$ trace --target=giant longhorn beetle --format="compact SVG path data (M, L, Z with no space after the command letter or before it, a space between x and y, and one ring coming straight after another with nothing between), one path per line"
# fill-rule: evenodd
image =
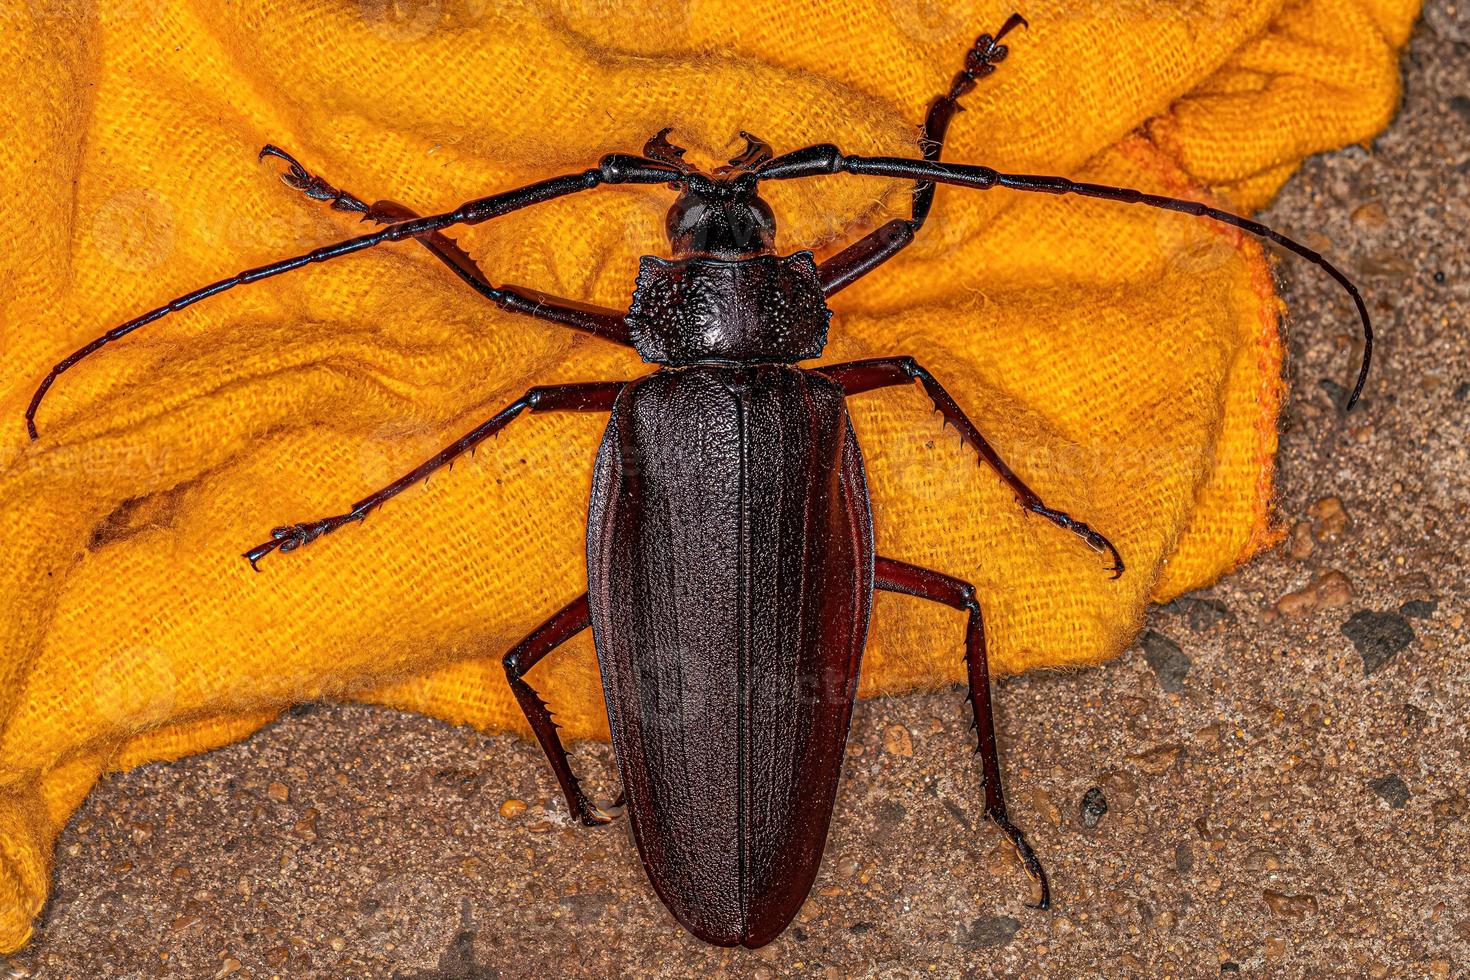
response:
M260 153L286 161L285 182L309 196L387 227L213 283L116 327L59 362L41 382L25 414L31 439L40 400L61 373L100 348L164 316L224 290L391 242L416 239L479 293L502 308L632 347L658 369L640 379L536 387L412 471L336 516L282 527L244 555L254 567L270 551L289 552L354 521L493 435L524 412L599 412L611 414L595 464L587 531L587 591L538 627L503 658L509 684L548 758L574 817L589 826L612 819L588 798L572 771L548 709L524 677L542 658L590 625L593 632L625 800L639 852L656 891L683 925L711 944L761 946L783 931L807 895L822 855L843 757L874 588L936 601L965 612L969 695L983 768L986 815L1008 836L1047 907L1048 888L1041 864L1007 814L996 751L981 608L970 583L875 553L864 466L844 402L851 395L915 382L1028 510L1108 555L1115 578L1124 570L1119 552L1101 533L1044 502L1002 459L929 371L910 357L887 357L806 369L795 364L822 355L831 316L826 299L886 262L910 243L930 212L937 184L1090 197L1207 217L1279 244L1322 268L1350 293L1361 319L1365 344L1350 409L1366 382L1373 344L1369 315L1354 284L1316 252L1257 222L1196 202L1117 187L940 162L941 143L960 102L1007 54L1001 39L1025 20L1013 14L995 35L980 36L948 90L931 104L923 128L922 159L849 155L826 143L779 154L748 133L746 151L708 175L690 166L662 130L637 155L609 154L595 167L464 203L453 211L424 218L391 201L368 205L320 179L273 145ZM485 221L565 195L616 184L667 184L680 191L666 218L673 258L643 257L627 314L491 281L442 228ZM819 264L809 251L776 255L774 213L758 194L762 182L832 174L914 179L909 217L891 221Z

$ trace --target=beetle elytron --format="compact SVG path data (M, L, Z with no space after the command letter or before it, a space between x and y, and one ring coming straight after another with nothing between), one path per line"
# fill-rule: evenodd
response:
M1124 572L1120 554L1101 533L1045 503L1010 469L930 372L906 356L806 369L795 364L822 355L831 315L827 299L903 250L926 221L938 184L1087 196L1209 217L1275 242L1321 266L1349 291L1362 321L1366 345L1350 408L1366 379L1373 341L1367 311L1353 284L1318 254L1259 223L1193 202L1126 189L938 162L944 138L960 100L1007 55L1000 39L1024 21L1014 14L995 35L981 35L948 90L932 103L923 127L922 159L847 155L828 144L778 155L756 137L730 165L705 174L687 164L664 130L649 140L642 155L609 154L596 167L465 203L451 212L423 218L389 201L369 206L311 174L279 148L261 151L288 164L283 180L313 198L387 227L214 283L119 326L58 363L39 386L25 416L32 439L39 402L58 376L83 358L145 324L229 288L390 242L416 238L480 294L505 309L633 347L657 369L638 380L537 387L415 469L337 516L282 527L245 555L253 567L271 551L289 552L354 521L491 436L524 412L602 412L611 416L595 464L587 533L587 591L531 633L503 659L509 683L548 758L575 818L591 826L611 819L581 790L545 705L524 678L543 657L583 629L592 628L626 804L641 857L657 893L682 924L708 943L757 947L778 936L804 901L819 866L838 782L874 589L908 594L965 610L969 693L985 780L985 813L1009 838L1048 906L1047 878L1022 833L1008 821L994 737L982 617L973 587L956 578L875 554L863 460L844 401L868 390L915 383L1029 510L1109 556L1114 577ZM441 231L607 184L669 184L680 192L666 219L673 258L644 257L627 314L511 286L494 286L468 255ZM840 173L914 179L909 217L885 225L819 264L810 253L776 254L774 214L758 194L761 182Z

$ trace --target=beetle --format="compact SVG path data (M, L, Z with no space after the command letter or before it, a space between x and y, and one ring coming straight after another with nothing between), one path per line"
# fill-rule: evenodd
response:
M335 516L279 527L244 556L255 569L270 552L291 552L354 522L530 412L597 412L610 417L595 462L587 519L587 591L546 620L503 657L507 680L557 778L573 818L592 827L613 817L591 801L573 772L549 710L525 677L537 664L574 635L592 629L626 809L641 860L659 897L685 927L710 944L759 947L781 933L803 903L817 872L831 818L875 589L906 594L964 611L968 692L984 779L984 813L1012 843L1045 909L1050 901L1045 870L1006 808L993 724L982 612L974 587L953 576L876 554L864 464L845 400L874 389L916 384L1029 512L1039 515L1107 558L1114 578L1124 573L1123 557L1102 533L1045 502L1008 466L934 376L912 357L887 357L809 368L798 364L822 356L832 313L827 300L904 249L926 222L938 184L1091 197L1211 218L1282 246L1326 270L1355 302L1364 334L1362 362L1347 407L1356 403L1367 377L1374 335L1365 304L1351 281L1316 252L1260 223L1200 203L1131 189L941 162L942 142L963 98L1007 56L1003 38L1026 21L1013 14L996 33L980 35L949 86L928 108L918 158L849 155L828 143L779 154L745 132L746 150L709 174L689 165L663 129L636 155L611 153L592 168L468 202L426 218L387 200L371 206L313 174L282 149L267 145L259 155L284 160L283 181L310 197L383 228L215 282L116 327L57 363L38 386L24 417L33 440L37 407L58 376L94 352L151 322L222 291L391 242L416 239L471 287L500 308L632 347L655 369L638 379L536 387L411 471ZM668 185L679 192L665 220L671 257L644 256L626 314L492 281L442 229L486 221L557 197L617 184ZM762 182L847 173L914 180L908 212L819 263L810 251L777 254L775 214L758 194Z

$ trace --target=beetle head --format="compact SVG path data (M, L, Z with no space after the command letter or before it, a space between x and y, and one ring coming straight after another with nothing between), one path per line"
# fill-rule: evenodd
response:
M668 212L666 226L674 257L704 256L730 260L774 253L775 238L775 215L758 194L758 181L751 169L771 158L770 146L744 132L748 149L712 174L705 174L683 161L684 150L667 142L667 128L650 139L644 150L646 156L677 168L681 173L672 183L682 191Z

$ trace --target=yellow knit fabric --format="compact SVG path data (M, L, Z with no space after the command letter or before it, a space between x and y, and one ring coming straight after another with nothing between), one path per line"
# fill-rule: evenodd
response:
M979 31L996 28L1012 8L992 0L744 0L735 4L594 0L404 4L118 0L83 6L4 0L0 232L0 538L0 952L22 945L45 898L56 833L102 772L209 749L245 736L295 701L331 697L392 705L491 730L525 730L498 663L513 642L584 588L584 511L599 417L524 418L478 454L354 526L252 572L240 555L279 524L339 513L537 383L633 378L647 368L629 351L491 308L411 242L362 254L220 296L138 332L63 376L39 414L40 442L28 443L20 420L30 393L53 362L117 323L215 278L347 236L356 224L285 188L254 153L272 141L352 193L432 211L634 150L663 125L705 165L733 156L742 127L785 149L830 140L853 152L913 155L918 122ZM827 361L910 353L933 370L1017 471L1049 501L1111 536L1129 563L1120 582L1072 536L1030 518L912 388L870 393L851 402L871 474L879 552L974 580L983 598L995 670L1098 663L1127 647L1147 604L1208 583L1274 538L1269 510L1282 352L1270 272L1257 245L1209 222L1114 204L943 188L918 244L839 298ZM1001 71L971 94L951 130L946 159L1111 182L1259 208L1307 154L1370 138L1387 123L1397 96L1396 57L1417 11L1413 0L1033 0ZM493 278L626 309L639 254L663 254L662 217L672 195L663 187L597 190L456 233ZM952 611L885 594L876 601L862 690L895 691L959 680L962 621ZM907 207L905 183L833 177L771 187L783 250L831 251ZM585 634L532 675L573 739L607 732L590 642Z

